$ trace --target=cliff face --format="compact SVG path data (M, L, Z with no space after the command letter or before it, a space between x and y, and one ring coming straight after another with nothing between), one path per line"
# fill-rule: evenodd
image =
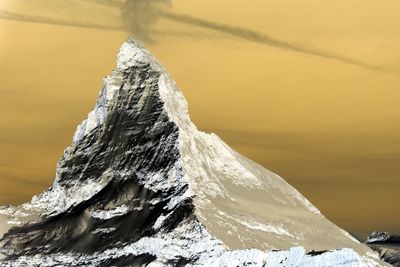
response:
M347 233L330 222L297 191L278 176L234 151L215 135L200 132L190 120L185 99L169 75L155 58L139 44L130 39L122 46L118 56L117 67L110 76L105 78L103 87L94 109L78 127L71 146L67 148L58 164L55 182L50 189L20 207L2 207L0 214L7 217L8 224L16 225L0 240L4 265L55 266L173 266L189 265L208 266L287 266L291 264L298 266L375 266L381 264L369 249L356 241ZM288 251L266 252L275 249ZM318 250L309 253L304 250Z

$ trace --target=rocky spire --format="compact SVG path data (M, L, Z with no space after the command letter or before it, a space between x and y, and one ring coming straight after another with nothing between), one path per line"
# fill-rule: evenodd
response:
M130 38L119 50L117 68L106 78L95 107L78 127L70 147L66 149L57 166L55 182L49 190L33 198L31 202L15 208L2 208L1 213L10 215L10 222L21 224L11 229L1 240L1 252L6 255L5 266L23 265L38 266L136 266L148 264L154 266L182 266L187 264L202 266L286 266L292 264L299 266L330 266L335 265L352 266L364 264L375 266L379 263L368 248L354 240L347 233L330 222L303 196L280 177L234 151L216 135L200 132L190 120L185 99L168 73L149 51ZM289 250L278 252L265 252L272 249Z

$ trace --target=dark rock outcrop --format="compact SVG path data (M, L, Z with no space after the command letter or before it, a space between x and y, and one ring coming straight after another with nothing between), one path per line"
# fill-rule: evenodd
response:
M382 260L386 261L386 262L391 264L396 267L400 267L400 235L392 235L386 232L380 231L375 231L370 235L365 243L369 246L374 250L378 252Z

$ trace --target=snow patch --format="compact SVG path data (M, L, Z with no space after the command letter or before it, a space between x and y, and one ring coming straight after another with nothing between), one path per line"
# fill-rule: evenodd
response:
M110 219L114 217L121 216L126 214L130 211L129 207L125 205L120 205L122 206L115 207L114 209L108 210L99 210L89 211L89 213L92 217L104 220L106 220Z
M266 225L259 222L253 221L249 221L244 218L243 217L240 221L243 225L251 229L267 232L273 233L277 235L284 235L288 236L292 238L296 238L292 235L282 227L278 226Z

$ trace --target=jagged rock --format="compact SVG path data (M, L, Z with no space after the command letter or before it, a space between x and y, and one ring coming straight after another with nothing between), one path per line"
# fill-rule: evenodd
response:
M118 55L117 66L111 76L104 78L104 84L94 109L78 127L71 146L66 149L57 167L55 182L49 190L33 198L31 202L18 207L2 207L0 214L7 217L7 225L15 224L1 239L2 266L259 266L372 266L385 265L372 251L329 221L306 199L280 177L234 151L215 135L200 132L189 119L186 101L169 75L155 58L137 42L130 39L122 47Z
M390 239L391 237L389 233L381 231L375 231L368 237L366 243L371 243L384 242Z
M375 231L368 237L366 243L370 244L386 243L396 244L400 244L400 236L398 235L391 235L390 233L381 231Z
M381 259L391 264L396 267L400 267L400 235L392 235L387 232L380 231L376 231L371 234L367 239L366 244L379 253Z

